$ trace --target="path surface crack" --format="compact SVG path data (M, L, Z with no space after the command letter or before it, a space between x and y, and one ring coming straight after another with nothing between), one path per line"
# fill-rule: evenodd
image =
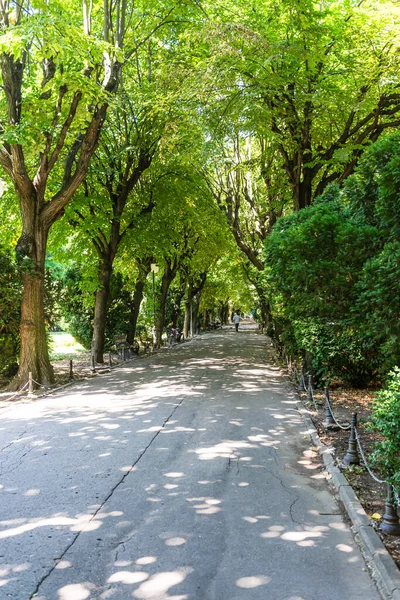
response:
M38 595L41 587L53 572L58 564L77 541L86 528L93 520L112 496L133 470L142 458L158 436L165 427L179 407L180 407L187 396L186 394L175 406L174 408L165 420L159 430L153 436L150 441L134 462L121 478L114 486L106 497L93 514L89 521L86 524L75 536L65 549L60 556L54 559L54 564L48 571L39 581L35 589L28 599L31 600ZM198 384L200 380L196 383Z

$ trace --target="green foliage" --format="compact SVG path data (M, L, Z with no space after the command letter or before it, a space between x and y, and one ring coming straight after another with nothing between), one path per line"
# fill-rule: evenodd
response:
M400 421L400 368L396 367L389 375L386 385L377 395L374 402L372 417L371 428L382 436L384 439L376 444L376 448L372 456L372 460L381 470L381 471L398 490L400 490L400 429L399 425Z
M93 319L94 315L93 302L89 304L85 288L85 283L82 271L76 268L71 268L65 274L61 282L62 290L59 305L59 310L68 332L88 351L91 347L93 328ZM106 338L105 349L109 350L114 344L114 336L118 333L124 333L128 330L130 294L124 287L124 282L121 274L113 273L110 286L110 302L106 324Z
M264 280L271 302L273 315L281 332L281 341L287 345L287 350L294 352L309 352L313 357L313 368L318 378L323 379L339 376L355 384L360 384L371 376L376 365L367 341L349 319L349 312L353 302L354 286L359 279L365 262L374 251L379 234L375 227L353 221L351 214L341 201L339 190L336 186L330 188L314 205L279 220L265 244L265 255L266 267Z
M361 221L373 223L378 228L380 236L377 250L372 257L366 260L361 278L355 287L355 301L352 311L352 319L379 348L381 359L381 372L386 373L395 365L400 364L400 281L398 275L400 267L400 133L395 133L373 144L363 158L354 176L349 179L345 186L344 195L350 209Z
M319 379L336 376L358 385L365 383L375 374L387 374L400 360L400 285L398 276L400 265L400 133L395 133L373 144L364 154L354 174L346 180L342 189L333 184L309 207L278 221L265 245L265 262L264 286L269 295L275 324L274 333L291 353L310 353L313 357L313 365Z
M86 349L90 349L92 337L93 308L87 306L81 286L82 278L81 272L77 269L69 269L66 273L63 279L63 290L60 302L60 312L62 317L66 324L67 331Z

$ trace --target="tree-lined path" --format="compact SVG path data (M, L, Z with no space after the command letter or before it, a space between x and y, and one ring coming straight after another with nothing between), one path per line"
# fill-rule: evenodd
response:
M270 356L267 340L251 331L205 334L193 341L90 381L82 382L49 398L9 407L1 411L0 543L1 567L0 599L83 600L87 599L194 600L343 600L379 600L351 534L328 487L291 393Z

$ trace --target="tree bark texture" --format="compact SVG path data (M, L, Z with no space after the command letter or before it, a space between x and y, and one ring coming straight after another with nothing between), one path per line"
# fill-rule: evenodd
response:
M176 293L174 298L172 314L171 319L177 328L181 315L181 306L182 300L184 296L186 288L186 281L184 281L179 288Z
M159 295L158 312L156 318L154 337L154 344L156 348L161 347L162 335L165 325L165 315L167 295L171 284L175 277L177 272L177 265L172 266L170 261L166 261L165 268L161 283L161 290Z
M97 363L104 363L104 355L105 335L107 315L109 305L110 289L110 284L112 273L112 262L109 260L105 260L100 263L98 276L100 285L99 289L95 293L95 304L93 330L92 347L92 354Z
M185 338L187 337L190 330L190 318L191 306L192 308L193 329L196 330L196 326L198 314L200 300L200 296L205 284L207 276L206 272L200 274L200 276L196 281L190 280L187 289L187 296L185 304L184 325L183 329ZM192 302L197 295L197 302Z
M31 371L35 380L44 385L53 382L54 377L48 354L44 317L44 266L49 228L63 215L66 206L82 182L87 173L89 162L96 148L108 106L108 100L101 100L88 117L89 121L84 130L77 134L76 130L71 134L71 127L76 119L77 111L84 95L81 89L68 94L68 84L63 81L62 72L63 64L57 65L56 59L48 58L37 64L29 42L22 48L18 58L4 49L0 54L0 65L3 89L6 101L7 115L3 117L11 128L24 125L24 73L27 68L43 72L42 88L55 77L57 71L61 77L52 108L46 105L45 111L53 111L51 125L43 135L41 149L35 161L30 158L27 162L25 147L32 144L31 139L0 143L0 164L12 182L19 201L22 224L22 234L17 247L17 253L26 265L21 313L21 347L19 371L11 385L13 389L25 384ZM122 63L117 60L114 53L110 54L105 52L103 56L104 77L102 87L111 93L115 92ZM30 19L30 11L18 5L13 24L9 18L8 2L0 7L0 24L3 32L20 24L21 19ZM90 14L86 12L85 32L90 31ZM51 95L45 90L39 98L47 103ZM50 192L49 180L56 168L57 172Z
M19 368L18 372L9 389L18 389L27 383L30 371L34 380L42 385L48 385L54 383L54 373L49 358L46 335L44 309L44 281L47 232L36 215L32 212L26 211L25 215L23 232L18 242L17 249L17 255L20 263L24 265L25 271L23 278L23 291L21 307L21 317L20 326L21 346Z
M99 258L98 276L100 287L95 296L94 326L92 344L92 349L96 362L103 363L106 324L109 305L110 283L114 263L120 244L128 229L135 227L133 221L121 232L121 219L129 199L130 194L145 170L150 166L154 154L145 151L140 153L136 165L131 155L127 155L125 169L120 164L116 184L113 177L106 183L106 192L113 210L113 216L111 220L109 232L101 231L91 239ZM154 206L150 198L149 204L141 210L141 214L150 213ZM83 215L79 214L80 220L85 221Z
M228 323L229 313L229 304L227 303L221 307L221 313L220 311L221 319L221 324L226 324Z
M132 300L130 306L130 315L129 326L127 336L127 343L132 344L135 339L137 323L138 318L141 304L143 299L144 293L145 281L137 280L134 291L132 296Z
M139 273L132 296L130 307L130 318L127 339L128 343L132 344L135 339L138 316L139 316L140 308L143 298L146 279L151 269L152 258L142 260L138 261L139 269Z

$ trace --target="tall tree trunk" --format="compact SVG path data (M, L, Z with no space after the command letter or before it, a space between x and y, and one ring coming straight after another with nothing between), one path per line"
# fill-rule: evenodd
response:
M189 282L186 301L185 302L184 325L183 329L184 337L187 338L190 330L190 323L191 309L194 295L194 291L192 282ZM193 313L192 316L193 318Z
M112 272L112 261L108 259L103 259L99 265L99 269L98 276L100 284L100 288L95 293L95 304L93 330L92 345L92 354L97 363L104 363L105 332L110 293L110 284Z
M127 343L132 344L135 339L138 316L139 316L140 308L143 299L144 293L145 281L138 279L136 282L130 305L130 313L129 326L127 336Z
M198 323L200 326L200 320L199 313L201 297L203 289L203 288L198 291L198 292L196 296L196 301L193 308L193 322L195 330L196 332Z
M268 302L265 298L264 294L258 294L259 297L260 307L262 317L262 321L266 329L269 325L271 321L271 314L270 307Z
M207 329L208 324L209 320L208 308L204 308L203 313L203 329Z
M229 309L229 305L227 301L222 307L221 310L221 324L225 325L226 324L228 323Z
M172 312L171 319L176 327L177 325L178 327L178 322L180 318L181 314L181 304L186 288L186 281L183 281L179 289L175 295Z
M19 370L9 389L16 389L27 383L29 372L31 372L34 380L44 385L48 385L54 383L54 373L49 358L45 325L44 308L44 282L46 247L48 231L34 211L26 210L23 216L23 232L18 242L16 250L19 261L26 263L26 270L23 276L23 287L20 328L21 344Z
M159 295L159 304L158 313L156 317L155 330L153 334L154 345L157 349L161 346L162 336L165 324L166 300L170 286L176 275L177 271L177 267L172 267L169 261L167 261L161 283L161 291Z
M206 280L207 276L207 272L203 272L200 276L196 281L196 283L190 279L187 290L187 298L185 304L184 327L184 337L187 338L190 328L190 316L192 311L193 328L196 329L197 316L199 305L200 299L200 295L204 287ZM193 305L193 299L199 294L197 305Z
M143 259L137 259L139 269L139 273L135 285L130 305L130 317L127 338L128 343L132 344L135 338L136 332L137 322L144 293L144 289L147 277L151 270L152 257L150 257Z

